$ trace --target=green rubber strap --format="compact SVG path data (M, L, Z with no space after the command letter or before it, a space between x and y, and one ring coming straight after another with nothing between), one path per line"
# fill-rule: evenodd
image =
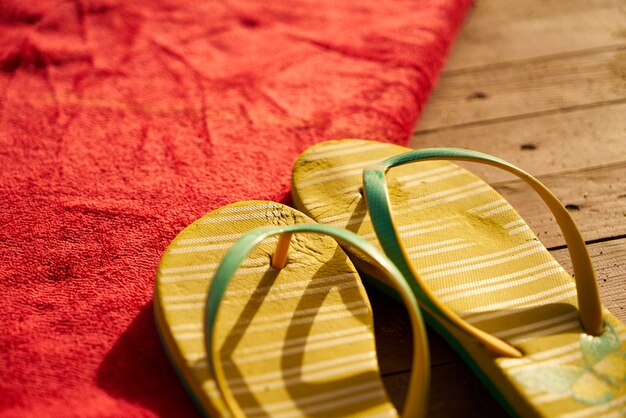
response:
M433 160L451 160L477 162L500 168L519 177L532 187L541 197L554 215L560 227L569 250L575 276L581 321L584 331L592 335L600 335L603 329L602 310L594 270L583 238L570 214L555 195L533 176L502 159L480 152L455 148L429 148L409 151L389 158L378 164L366 168L363 173L364 190L373 226L382 247L391 260L396 264L405 276L414 278L409 282L421 303L436 314L465 329L468 324L459 318L451 318L449 310L443 306L425 286L408 260L399 234L395 227L393 220L385 174L391 168L418 161Z
M205 342L210 371L220 369L215 343L215 323L220 304L228 285L240 265L257 245L265 239L273 235L300 233L317 233L331 236L340 244L356 248L368 256L380 270L384 272L405 303L412 321L414 345L413 367L407 400L404 409L404 416L424 416L428 393L430 367L428 349L426 343L426 334L416 298L400 271L385 255L364 239L352 232L335 226L315 224L299 224L295 225L257 228L245 234L233 245L220 262L208 292L205 314ZM221 391L236 416L238 408L227 385L218 376L216 380Z

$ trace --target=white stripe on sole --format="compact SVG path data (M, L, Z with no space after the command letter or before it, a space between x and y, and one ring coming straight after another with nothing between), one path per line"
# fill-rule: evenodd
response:
M521 270L507 274L473 282L465 283L448 287L435 290L434 293L439 297L451 293L456 293L460 291L496 284L516 277L523 276L543 270L549 267L560 267L557 261L550 261L527 269Z
M518 305L528 306L533 301L539 300L551 295L557 294L567 290L573 289L575 293L575 283L573 282L566 283L560 286L549 289L544 291L531 294L520 297L507 300L500 302L484 305L482 305L479 309L472 311L472 310L461 313L461 316L465 318L470 318L476 315L481 315L488 311L504 308L510 308L515 307Z

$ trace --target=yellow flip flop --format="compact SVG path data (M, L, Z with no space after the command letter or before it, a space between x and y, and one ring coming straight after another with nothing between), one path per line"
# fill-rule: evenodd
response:
M286 417L359 416L394 417L398 415L384 390L377 362L371 308L358 274L347 256L337 243L360 252L383 273L406 304L412 320L415 347L410 392L403 416L424 416L428 386L429 366L425 335L416 299L396 266L365 240L344 229L317 224L301 213L278 203L259 201L250 201L232 204L209 213L183 230L166 249L158 269L154 295L154 312L160 336L173 365L200 410L207 416Z
M316 221L346 228L357 233L382 249L404 274L421 304L426 319L460 354L492 393L512 415L580 418L604 414L608 417L626 416L626 328L600 304L595 277L583 239L566 209L543 185L527 173L498 158L472 151L444 148L417 150L382 143L359 140L341 140L322 143L306 150L294 164L292 182L292 199L297 207ZM576 282L554 259L507 201L482 180L455 164L443 160L460 160L484 163L507 170L524 180L542 197L560 225L572 257ZM384 287L385 279L366 259L347 250L357 268L379 279Z

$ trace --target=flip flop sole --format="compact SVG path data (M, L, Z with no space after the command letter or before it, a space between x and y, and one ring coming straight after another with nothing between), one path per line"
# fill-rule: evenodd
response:
M521 359L495 358L464 333L425 313L428 322L441 332L474 369L492 391L511 412L529 416L570 414L570 418L592 415L600 411L617 411L626 405L626 359L626 329L612 314L605 312L607 327L605 339L613 339L610 343L596 337L594 344L605 345L604 355L591 359L579 324L575 282L545 248L519 215L502 196L473 174L455 164L443 161L425 161L389 170L386 176L395 220L412 263L435 295L468 322L515 345L526 355ZM292 178L292 198L297 207L318 222L342 226L355 232L379 247L361 191L363 168L406 151L405 147L360 140L327 141L306 150L295 163ZM363 258L353 257L356 266L371 275L378 276ZM616 370L611 376L595 369L607 369L610 362Z
M270 258L276 246L276 238L266 239L251 253L233 278L220 306L220 314L215 328L216 340L228 387L246 416L398 416L387 397L380 376L375 349L371 308L357 272L345 254L332 238L317 234L298 234L293 237L287 266L279 271L270 267ZM233 204L211 212L182 231L167 248L159 266L155 288L154 310L160 334L173 364L201 409L209 416L228 416L228 411L208 364L204 341L204 313L207 293L213 274L224 254L241 235L259 226L275 226L314 222L301 213L278 203L251 201Z

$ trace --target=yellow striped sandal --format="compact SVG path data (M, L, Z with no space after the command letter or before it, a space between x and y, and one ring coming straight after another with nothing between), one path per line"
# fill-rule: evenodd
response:
M386 278L405 303L411 316L415 346L408 399L402 412L405 417L424 417L429 379L429 364L425 333L416 299L397 267L370 243L345 229L318 224L298 211L277 203L261 201L247 201L226 206L209 213L183 230L166 249L158 269L154 295L154 312L160 336L173 365L198 407L205 416L244 417L325 417L338 416L397 417L398 413L385 393L377 362L371 308L358 274L347 256L337 243L362 253Z
M399 146L361 140L341 140L322 143L307 149L295 163L292 179L292 199L297 207L317 222L343 227L355 232L383 250L404 275L419 301L427 323L440 333L464 359L506 410L513 416L532 417L536 416L569 418L626 416L626 328L614 316L601 306L593 267L582 237L567 211L554 195L531 175L500 159L478 152L447 148L412 150ZM507 201L487 184L459 166L444 160L457 160L483 163L506 170L528 183L543 199L560 225L573 262L575 282L551 255ZM389 284L369 260L345 248L358 269L377 278L382 288Z

